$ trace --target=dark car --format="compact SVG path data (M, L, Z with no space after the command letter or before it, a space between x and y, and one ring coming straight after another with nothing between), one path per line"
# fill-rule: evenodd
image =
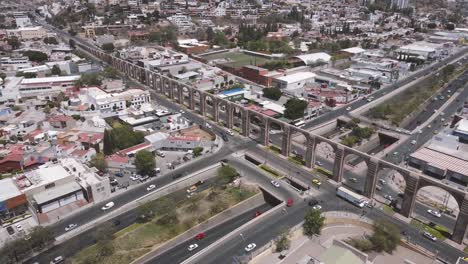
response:
M226 142L230 141L229 140L226 134L222 134L222 139Z
M197 186L201 185L205 182L203 180L200 180L193 185Z
M12 226L8 226L6 229L9 234L11 235L15 233L15 232Z
M174 175L173 174L172 179L176 179L182 177L182 175L183 174L179 173Z
M121 221L120 223L120 220L117 219L113 221L113 224L116 226L120 225Z
M310 206L314 206L318 204L319 203L318 200L313 199L309 201L308 204Z
M122 172L116 172L115 175L117 177L123 177L124 176Z

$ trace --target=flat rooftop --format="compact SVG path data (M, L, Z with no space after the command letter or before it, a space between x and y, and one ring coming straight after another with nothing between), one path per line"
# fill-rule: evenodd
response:
M22 194L11 178L7 178L0 180L0 202L5 201L12 198L16 197Z
M422 160L430 164L430 165L441 169L448 170L458 173L462 175L468 176L468 161L452 156L448 155L444 153L427 148L422 148L410 155L412 157L417 159Z
M69 194L77 192L81 190L81 186L78 183L74 182L70 182L56 187L47 189L44 191L33 195L34 200L39 204L42 204Z

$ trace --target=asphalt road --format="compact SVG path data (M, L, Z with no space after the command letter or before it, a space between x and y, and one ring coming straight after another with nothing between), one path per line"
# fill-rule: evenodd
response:
M219 225L211 229L207 230L203 232L207 236L203 239L198 241L194 239L191 239L184 242L156 257L146 263L180 263L207 246L213 243L227 234L253 219L257 211L264 213L272 208L272 206L268 204L265 204L258 207L252 209L227 221L221 225ZM198 244L198 248L192 251L188 251L188 246L195 243Z
M266 219L261 223L255 225L243 232L244 241L241 237L225 241L216 251L200 261L200 263L236 263L246 255L244 248L248 243L256 243L258 248L266 244L272 239L285 230L299 224L303 219L306 209L308 208L307 201L297 200L296 203L280 216L276 216ZM324 182L319 190L314 189L314 197L322 202L323 211L347 211L359 214L364 213L368 217L372 219L385 219L395 224L401 230L406 231L410 240L418 244L428 250L434 252L439 252L439 257L446 260L450 263L454 263L459 256L464 256L463 252L444 243L438 242L433 242L423 237L419 230L397 219L387 215L377 208L371 209L366 208L363 210L348 203L341 199L336 197L334 187ZM268 162L274 163L278 166L286 166L282 169L287 171L289 166L288 162L280 158L273 155L268 155ZM301 169L298 169L296 176L300 178L310 179L314 177L311 173Z

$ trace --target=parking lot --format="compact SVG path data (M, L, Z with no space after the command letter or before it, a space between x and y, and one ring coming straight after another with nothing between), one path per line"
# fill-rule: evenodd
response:
M37 226L37 223L33 217L30 217L15 223L9 226L10 227L6 226L4 228L0 228L0 247L1 247L8 241L18 238L26 236L26 234L30 232L30 231L33 227ZM10 234L7 229L13 230L14 233ZM17 225L21 225L18 229Z

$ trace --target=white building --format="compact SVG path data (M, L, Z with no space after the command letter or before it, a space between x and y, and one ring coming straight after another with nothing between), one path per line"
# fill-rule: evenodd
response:
M29 57L24 56L22 57L4 57L0 58L0 71L7 72L11 71L14 72L21 70L25 68L29 68L33 66L32 65L28 58Z
M409 56L415 56L421 59L426 60L431 59L436 57L438 53L442 48L442 46L438 44L429 43L425 42L416 42L411 44L403 46L400 47L397 52Z
M183 15L183 14L178 13L174 15L167 18L170 22L176 26L181 30L190 30L193 28L194 24L192 21L190 16Z
M90 87L88 88L81 89L79 97L82 103L86 103L92 108L101 112L102 113L108 113L114 111L118 111L127 109L127 101L131 106L138 107L144 104L152 102L149 91L142 90L138 89L131 89L118 93L108 93L96 87Z
M66 89L74 87L74 83L81 77L78 75L76 76L70 76L52 77L24 79L21 81L19 90L21 97L35 97L47 99L51 99L57 95L61 92L65 92Z
M313 82L315 77L316 77L316 74L311 72L298 72L288 75L284 76L276 77L273 78L273 82L278 88L283 89L289 89L287 90L301 88L308 82Z

